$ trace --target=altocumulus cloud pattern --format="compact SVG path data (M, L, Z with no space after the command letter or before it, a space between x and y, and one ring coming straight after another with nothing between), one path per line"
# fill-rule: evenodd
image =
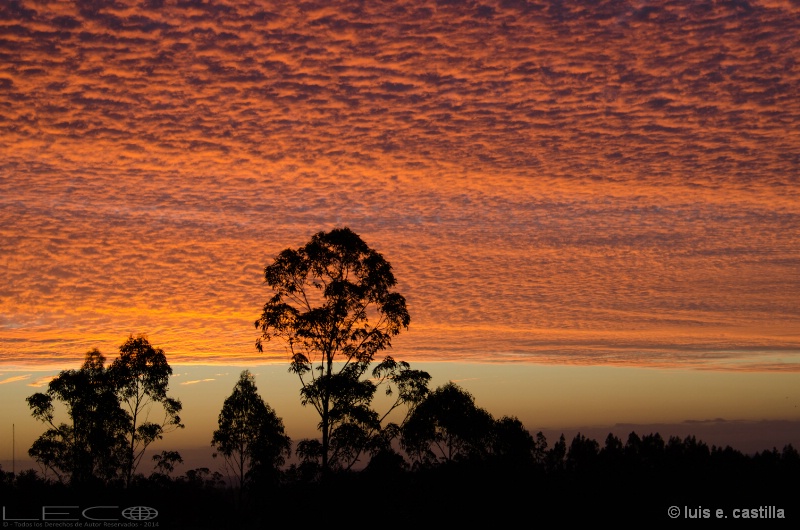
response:
M397 341L411 359L478 359L795 369L800 348L798 180L800 161L800 67L797 63L800 9L790 1L646 2L470 1L308 2L147 0L53 2L10 0L0 6L0 351L9 362L75 361L91 346L112 349L121 333L147 331L177 360L245 359L254 353L252 323L265 297L260 270L278 250L303 243L312 232L347 224L392 263L412 313L412 330Z

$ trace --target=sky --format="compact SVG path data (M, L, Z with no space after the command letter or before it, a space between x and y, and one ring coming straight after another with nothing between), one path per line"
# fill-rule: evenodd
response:
M145 333L176 367L251 366L288 360L279 346L258 355L253 324L269 294L262 271L283 248L302 246L316 232L347 225L390 262L411 314L411 326L393 342L394 357L459 370L513 368L515 381L528 382L531 368L573 367L598 385L612 368L619 384L677 373L676 381L708 389L719 379L727 381L701 403L676 404L671 413L635 421L776 420L800 422L800 288L800 8L794 1L440 1L310 2L138 0L56 2L12 0L0 4L0 373L0 393L15 399L64 368L77 368L85 352L96 346L110 358L129 335ZM742 391L755 402L777 390L789 406L727 407L724 417L704 408L709 403L741 404ZM663 403L671 386L652 386L645 403ZM610 405L607 422L633 422L623 408ZM599 422L589 406L580 422ZM531 398L508 394L506 404Z

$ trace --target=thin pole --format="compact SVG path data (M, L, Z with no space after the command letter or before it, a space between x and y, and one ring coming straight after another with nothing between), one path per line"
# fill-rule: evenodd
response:
M15 477L15 424L12 423L12 477Z

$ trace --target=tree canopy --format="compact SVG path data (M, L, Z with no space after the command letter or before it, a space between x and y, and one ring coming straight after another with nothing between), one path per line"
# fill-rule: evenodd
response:
M241 374L230 396L225 400L218 419L218 429L214 431L211 443L217 451L214 455L221 454L225 460L226 466L235 478L241 491L248 482L269 479L274 476L290 454L291 440L285 433L282 420L258 393L253 375L246 369Z
M370 407L378 384L386 383L390 394L393 382L399 391L394 407L404 403L410 404L424 395L429 376L387 356L372 372L377 382L363 378L378 353L391 347L391 339L410 324L405 298L393 290L396 283L391 266L380 253L370 248L356 233L345 227L317 233L301 248L283 250L265 270L265 281L275 293L264 305L262 315L254 324L262 333L255 345L262 352L265 344L273 340L281 341L290 355L290 371L298 375L301 382L301 403L314 407L320 417L321 444L305 443L297 449L308 458L319 458L323 469L353 465L362 451L375 441L384 418Z
M162 438L165 433L184 427L179 416L182 406L179 400L171 398L167 395L169 380L173 370L167 362L164 351L151 345L145 336L141 335L137 337L130 336L120 348L120 355L112 364L109 370L118 398L128 414L130 419L128 423L125 474L126 483L129 483L147 448L154 441ZM163 416L155 421L151 420L152 404L160 403Z
M63 371L49 383L47 392L31 395L26 400L33 416L50 427L37 439L29 450L29 455L45 469L54 473L60 480L80 484L96 481L107 483L118 480L129 484L147 447L167 432L183 426L178 415L181 409L181 402L167 396L169 374L173 373L162 349L153 348L145 336L131 337L120 347L120 356L109 367L105 366L105 357L96 349L89 351L80 369ZM57 423L54 402L63 402L70 421ZM157 420L151 419L155 403L160 403L163 416Z
M33 444L28 454L47 471L53 472L59 480L81 485L95 481L108 482L119 476L120 470L125 466L126 444L125 434L131 418L121 407L109 373L105 366L105 358L96 348L86 353L84 362L80 369L63 371L49 383L47 391L30 396L26 399L33 417L50 426ZM69 422L56 422L54 402L62 402L66 407Z
M490 413L474 404L474 396L454 383L450 382L429 393L425 399L415 408L402 429L401 445L417 463L429 464L441 461L450 461L483 456L492 450L495 422Z

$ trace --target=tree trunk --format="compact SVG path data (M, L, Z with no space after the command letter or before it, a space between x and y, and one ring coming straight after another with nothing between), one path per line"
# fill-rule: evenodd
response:
M328 472L329 432L328 405L328 402L326 398L324 405L322 420L322 471L323 477L327 476Z

